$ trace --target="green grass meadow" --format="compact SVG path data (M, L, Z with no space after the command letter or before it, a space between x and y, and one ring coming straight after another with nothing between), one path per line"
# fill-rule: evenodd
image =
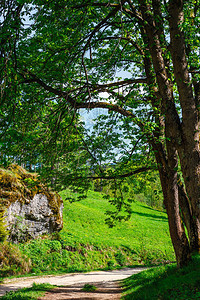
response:
M68 201L64 202L64 227L60 234L62 238L71 243L75 242L103 247L117 247L131 250L132 254L135 255L136 262L144 262L156 260L174 260L173 250L169 234L167 216L164 212L155 210L141 202L134 202L132 205L132 215L130 221L123 221L119 223L113 228L109 228L105 221L106 216L105 212L114 208L108 203L108 201L103 198L101 193L89 191L87 199L78 202L70 203ZM60 194L64 199L69 196L66 190Z

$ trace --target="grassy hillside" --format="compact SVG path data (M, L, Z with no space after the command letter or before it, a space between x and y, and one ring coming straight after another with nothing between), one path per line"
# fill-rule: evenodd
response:
M114 247L123 247L131 249L133 254L140 260L145 259L149 260L153 259L174 260L173 251L169 234L167 216L165 213L155 210L139 202L134 202L132 205L133 214L130 220L125 222L123 221L113 228L109 228L105 223L105 212L113 207L109 204L107 200L103 199L101 194L96 192L90 191L87 198L79 202L71 203L64 200L68 195L67 191L60 193L64 201L64 227L61 233L62 238L67 240L73 243L75 241L80 243Z
M63 215L64 226L62 231L51 236L47 236L18 245L0 244L0 277L14 275L23 274L28 272L37 274L45 273L85 271L97 269L107 269L142 264L148 265L170 260L174 260L173 251L168 231L168 224L166 214L162 212L155 210L139 202L132 203L133 214L129 221L119 223L115 228L109 228L105 223L105 212L112 208L108 201L102 198L102 194L90 191L86 200L72 203L64 199L69 196L68 191L63 191L61 195L64 201L64 210ZM17 256L14 254L18 252Z

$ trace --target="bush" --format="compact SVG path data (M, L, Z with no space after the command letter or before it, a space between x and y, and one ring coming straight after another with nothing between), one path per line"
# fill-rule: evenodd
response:
M19 274L24 274L30 272L31 266L31 260L28 258L23 254L22 253L17 246L7 242L3 242L5 243L0 243L0 276L7 276Z
M27 254L27 256L31 258L33 269L32 267L32 271L37 272L41 272L48 271L52 270L53 271L62 269L66 267L66 264L68 260L68 258L66 258L67 253L66 252L62 247L60 241L54 240L42 239L38 239L36 240L32 240L27 243L20 246L23 252Z

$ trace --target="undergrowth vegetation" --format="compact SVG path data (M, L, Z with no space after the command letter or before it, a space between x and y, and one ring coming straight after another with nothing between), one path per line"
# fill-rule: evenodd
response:
M18 246L7 242L3 242L5 243L0 243L0 273L2 277L7 276L24 274L30 272L32 263L31 264L31 259L29 258L21 251L20 250Z
M83 271L87 271L95 269L107 269L115 267L119 267L125 265L128 258L130 266L135 263L134 259L131 259L131 251L127 251L126 249L120 249L116 247L111 247L88 245L81 244L74 242L73 246L69 244L67 244L65 240L41 240L37 239L39 240L32 241L24 245L19 246L27 256L31 258L32 264L32 272L39 274L40 273L50 273L58 271L68 272Z
M118 223L114 228L109 228L105 223L106 211L112 209L111 205L97 192L90 191L87 198L81 201L71 203L66 199L69 195L69 191L64 191L61 193L64 203L63 219L64 225L62 231L51 236L44 236L40 238L16 245L5 243L1 243L2 249L10 248L10 251L4 251L4 255L0 257L0 272L1 276L7 276L20 274L24 274L28 272L32 274L64 272L86 271L98 269L110 269L125 266L158 264L168 261L174 260L173 251L168 231L167 217L165 213L154 209L139 202L132 203L132 216L129 221ZM23 257L22 261L26 262L26 266L15 261L15 257L10 254L13 246L13 252L18 253L18 258Z

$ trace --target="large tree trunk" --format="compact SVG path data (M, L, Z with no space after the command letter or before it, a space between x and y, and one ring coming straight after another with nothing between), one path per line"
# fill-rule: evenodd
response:
M179 94L179 97L182 110L182 140L177 141L177 149L179 154L181 166L187 193L191 202L193 216L195 216L196 222L199 223L200 217L200 160L199 137L199 125L198 103L193 94L192 86L190 80L185 44L184 33L182 29L182 24L184 20L183 5L183 1L171 0L169 4L169 14L170 36L171 43L170 46L170 50L172 57L175 77Z
M166 170L166 176L160 173L162 186L169 220L170 232L176 255L178 265L184 264L188 259L187 257L189 253L188 243L181 220L179 209L179 196L177 180L177 176L178 160L176 156L176 149L178 151L187 192L191 201L192 207L192 218L195 214L195 224L191 223L193 226L188 227L191 239L191 244L193 248L198 247L198 231L199 225L198 218L200 211L200 172L199 168L200 164L199 151L198 122L198 116L189 79L183 34L180 26L183 18L182 5L183 1L170 1L169 7L170 9L170 30L171 44L170 49L174 66L174 71L179 93L182 110L183 123L181 124L180 119L175 106L173 92L173 84L170 79L161 44L164 42L162 38L162 26L156 25L155 20L151 13L151 7L145 0L139 1L143 19L146 21L144 29L148 38L149 52L150 52L159 90L161 96L162 110L165 116L165 133L167 148L168 167ZM159 14L159 1L154 0L154 13ZM167 177L163 181L163 177Z
M149 46L149 50L151 57L161 98L162 110L165 116L165 131L167 151L167 155L165 161L165 166L163 163L163 155L158 139L153 146L156 159L160 175L160 177L168 218L170 235L175 252L178 267L180 267L187 264L190 259L190 249L188 240L185 233L184 227L182 223L179 207L179 198L177 178L178 161L174 140L175 139L180 137L181 127L179 117L176 110L174 102L172 84L168 76L165 59L163 57L163 53L161 43L162 28L156 26L154 19L150 13L151 9L145 0L140 0L139 2L143 18L146 22L144 26L144 32L147 38L147 42ZM155 7L159 5L159 1L153 1ZM152 102L153 107L156 106ZM159 14L159 8L157 13ZM148 73L146 73L148 79Z

